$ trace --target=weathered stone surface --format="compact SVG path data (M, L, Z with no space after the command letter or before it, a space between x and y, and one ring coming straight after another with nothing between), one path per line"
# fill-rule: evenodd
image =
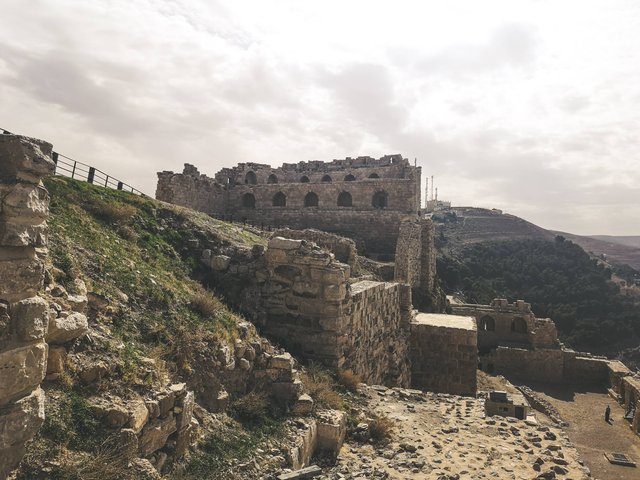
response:
M189 391L177 402L177 406L181 408L181 412L177 416L177 427L179 431L189 425L191 421L195 405L195 396L193 391Z
M191 425L188 425L183 428L179 430L176 436L176 441L174 454L178 457L184 456L187 452L192 440L192 436L193 428Z
M43 342L18 348L0 353L0 401L7 399L19 393L35 387L42 381L46 373L47 353L48 348L46 344Z
M143 456L147 456L164 446L169 436L177 430L176 418L171 414L165 418L159 419L147 425L143 430L140 440L140 451Z
M45 414L44 410L45 400L43 389L37 388L32 393L5 408L0 410L0 451L22 444L31 439L39 429L44 420Z
M284 354L273 356L270 360L270 368L287 370L291 370L293 368L294 362L293 358L290 353L284 353Z
M314 465L292 472L281 474L276 478L279 480L300 480L314 478L322 473L322 469L317 465Z
M112 405L105 411L104 421L109 427L118 428L123 427L129 420L129 413L125 407L121 405Z
M143 400L128 403L129 420L128 420L127 426L133 430L136 434L140 432L148 420L149 418L149 411Z
M75 312L63 318L57 318L51 321L49 325L49 330L46 338L49 343L58 344L63 344L84 335L88 330L88 321L86 315Z
M86 312L88 301L87 297L84 295L69 295L66 300L66 302L70 308L73 312L84 313Z
M229 267L231 259L230 257L223 255L217 255L210 258L209 264L212 269L216 271L226 271Z
M134 458L131 463L131 470L137 475L136 478L148 480L161 480L162 477L158 471L154 467L148 459L138 458Z
M300 395L293 407L293 411L297 414L301 415L305 415L311 413L314 407L314 401L310 395L306 394L302 394L304 395Z
M273 237L269 242L269 249L291 250L295 250L299 248L302 244L302 240L287 239L280 237Z
M0 282L0 299L12 302L16 302L26 298L35 296L42 286L44 273L44 263L37 257L34 249L28 249L17 247L0 247L0 278L2 278L2 282Z
M346 423L347 417L346 412L332 410L328 410L319 413L317 422L318 436L318 449L338 453L344 442L346 431Z
M28 224L39 224L47 219L48 214L49 198L47 190L41 185L26 183L15 183L17 184L4 186L8 191L2 199L2 216L6 219L14 217L19 219L21 223Z
M55 165L51 159L52 147L50 143L40 140L32 138L14 135L0 135L0 173L0 177L15 178L35 183L41 178L53 174Z
M59 374L65 371L65 364L67 356L67 352L65 348L61 346L53 346L49 348L47 367L47 375L55 374Z
M11 309L11 315L14 327L14 330L21 341L28 342L44 338L47 332L48 322L48 303L42 298L37 296L22 300L13 305Z

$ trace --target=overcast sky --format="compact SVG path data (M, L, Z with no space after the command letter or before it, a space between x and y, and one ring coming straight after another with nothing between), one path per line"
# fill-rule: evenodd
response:
M248 161L272 164L396 153L418 160L426 177L434 174L440 197L455 204L503 209L545 227L580 234L640 235L640 4L639 0L468 1L276 0L80 0L2 0L0 11L0 127L53 142L55 150L95 166L153 195L158 170L180 171L186 161L212 176L220 168Z

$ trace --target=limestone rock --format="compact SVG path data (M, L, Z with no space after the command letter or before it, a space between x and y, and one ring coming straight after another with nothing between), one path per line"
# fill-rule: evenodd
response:
M165 418L156 420L146 426L143 430L140 440L140 451L143 456L147 456L164 446L169 436L177 430L176 418L171 414Z
M274 237L269 241L268 248L270 249L291 250L295 250L300 248L302 244L302 240L298 240L286 239L282 237Z
M318 449L337 453L340 449L344 441L346 434L346 424L347 416L346 412L331 410L327 410L318 414L317 428L318 436Z
M0 177L4 177L15 178L33 183L37 183L43 177L53 174L55 165L51 159L52 147L50 143L40 140L23 136L11 135L0 135L0 157L2 157L2 162L0 162Z
M46 338L49 343L58 344L63 344L75 339L87 333L88 329L88 322L87 318L84 314L75 312L64 318L57 318L50 322L49 331Z
M226 271L230 264L231 258L227 256L223 255L216 255L211 258L209 262L211 268L215 271Z
M130 467L133 473L134 471L137 478L148 480L161 480L161 476L148 459L136 458L131 461Z
M0 248L0 277L2 280L0 283L0 298L10 302L17 302L23 299L36 296L42 285L44 273L44 264L36 255L35 251L26 249L4 248Z
M294 362L293 358L290 353L284 353L284 354L273 356L270 360L270 368L285 370L290 370L293 368Z
M69 295L66 301L70 308L73 312L84 313L86 312L88 301L87 297L84 295Z
M43 379L46 373L47 355L47 345L42 342L10 350L0 353L0 399L6 399L26 390L35 388Z
M28 342L42 338L47 334L48 321L48 304L43 298L37 296L22 300L13 305L11 309L11 316L13 320L14 329L21 341Z
M43 390L38 387L30 394L0 411L0 451L22 444L29 440L36 434L44 420L45 413L44 408L45 396Z
M304 415L311 413L313 410L314 405L314 401L311 396L307 394L303 394L298 397L298 399L294 405L293 408L294 413Z
M136 434L140 432L146 423L149 418L149 411L143 400L133 402L128 405L129 419L127 424L129 428L133 430Z
M47 367L47 375L63 373L65 368L65 364L67 356L67 352L65 348L61 346L53 346L49 348Z
M189 391L182 397L178 403L178 405L182 410L177 416L177 428L181 430L186 427L190 424L194 409L195 403L195 397L194 392Z

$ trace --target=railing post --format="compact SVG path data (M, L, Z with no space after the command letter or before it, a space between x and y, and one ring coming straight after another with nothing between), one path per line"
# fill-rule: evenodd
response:
M58 161L58 153L56 152L52 152L52 159L54 163L54 175L56 172Z
M108 184L109 177L107 174L105 181L105 186L104 184L105 188L109 185Z
M123 182L119 181L117 186L117 190L122 190L123 188Z
M90 167L89 169L87 181L88 183L92 184L94 179L95 173L95 169L94 167Z
M76 169L77 162L75 160L73 166L72 170L71 177L73 180L74 176Z

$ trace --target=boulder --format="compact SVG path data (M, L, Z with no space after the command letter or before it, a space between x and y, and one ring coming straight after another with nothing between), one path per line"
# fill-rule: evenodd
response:
M35 296L19 301L11 307L11 316L13 320L14 330L21 341L28 342L44 338L47 332L49 317L48 303L41 297Z
M75 339L87 333L88 331L88 321L86 315L75 312L63 318L57 318L51 321L49 325L49 330L46 338L49 343L56 344L63 344Z
M0 355L0 401L11 397L21 392L35 388L43 379L46 372L48 346L43 342L38 343L2 352Z
M136 434L140 432L149 419L149 411L146 406L144 401L140 400L139 401L135 401L128 404L127 408L129 415L127 426L135 432Z
M166 418L156 420L148 424L143 430L140 439L140 452L143 456L147 456L164 446L169 436L177 430L176 418L170 413Z
M38 387L33 392L0 411L0 451L25 443L29 440L36 434L43 422L45 417L44 406L45 398L44 391Z

